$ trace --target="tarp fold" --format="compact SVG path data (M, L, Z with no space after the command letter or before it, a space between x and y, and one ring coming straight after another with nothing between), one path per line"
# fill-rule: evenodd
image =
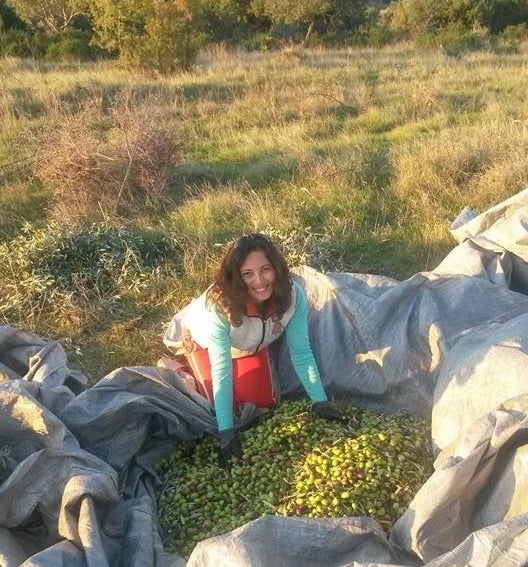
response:
M306 290L310 304L310 338L329 395L358 406L394 414L409 413L431 421L434 470L387 537L376 521L365 517L308 519L265 516L222 535L198 543L187 562L188 567L348 566L507 567L528 565L528 191L524 191L480 214L465 208L450 227L457 245L433 271L417 273L405 281L365 274L322 273L306 266L295 269L295 277ZM183 567L186 563L180 555L164 551L154 494L158 481L154 464L171 453L180 442L215 433L215 416L208 402L187 386L186 377L168 366L119 367L90 387L82 373L69 368L63 346L24 330L0 326L0 447L10 448L4 480L0 485L0 564L4 567ZM304 395L293 370L285 342L275 344L272 352L284 400ZM248 403L236 423L240 427L248 426L261 412Z

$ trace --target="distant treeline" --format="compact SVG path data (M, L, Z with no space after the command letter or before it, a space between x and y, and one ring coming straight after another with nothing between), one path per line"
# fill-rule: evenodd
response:
M219 44L252 50L281 49L287 46L326 46L331 47L361 45L378 47L391 42L410 40L426 45L437 45L455 52L464 49L501 46L512 49L528 36L528 0L286 0L41 0L0 0L0 55L53 60L86 60L108 57L117 58L128 66L153 68L163 72L192 67L200 50L207 45Z

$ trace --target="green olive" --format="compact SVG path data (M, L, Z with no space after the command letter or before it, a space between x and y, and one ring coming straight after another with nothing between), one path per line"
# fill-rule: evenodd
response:
M388 531L404 510L420 486L432 472L432 457L429 450L428 430L427 425L411 417L394 417L363 410L344 404L336 404L355 426L313 418L307 401L281 403L258 425L239 434L244 456L233 463L229 472L219 468L217 462L217 441L210 435L197 441L180 443L173 454L156 464L156 469L162 481L157 492L159 517L166 548L188 557L195 544L203 539L227 532L251 520L270 513L283 516L330 517L370 514Z

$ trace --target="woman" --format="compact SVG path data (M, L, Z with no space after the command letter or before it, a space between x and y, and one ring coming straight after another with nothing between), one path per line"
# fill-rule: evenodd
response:
M221 463L226 466L230 456L240 456L240 445L234 428L233 413L241 402L251 402L260 407L271 407L277 398L273 383L267 346L284 334L295 370L312 402L312 411L328 419L340 419L340 415L327 398L309 342L307 321L308 305L306 296L302 288L291 280L286 262L270 239L265 234L255 233L240 237L229 246L220 264L211 286L199 297L174 317L165 336L165 343L171 348L182 347L189 365L196 379L198 389L214 406L219 430Z

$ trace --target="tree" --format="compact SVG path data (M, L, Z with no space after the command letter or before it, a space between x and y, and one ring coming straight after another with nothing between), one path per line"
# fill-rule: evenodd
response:
M297 0L253 0L251 5L254 12L258 15L262 15L270 18L273 23L283 23L288 24L301 23L307 28L303 42L303 47L308 45L311 36L315 27L317 19L325 16L331 13L334 8L334 0L305 0L301 2Z
M211 41L236 41L249 36L259 24L252 20L252 13L250 7L250 0L197 0L197 7L194 15L201 20L200 28L208 37Z
M85 5L85 0L6 0L6 4L11 7L20 19L24 21L34 28L43 28L54 33L56 33L69 26L80 16L86 16Z
M503 31L507 26L528 23L528 0L478 0L473 8L476 16L481 24L493 33L498 33Z
M397 0L384 12L389 21L391 28L405 32L416 38L451 27L469 31L480 27L492 33L497 33L503 30L506 26L528 22L528 0Z
M384 13L384 17L388 20L389 25L391 29L408 34L414 38L422 37L447 25L447 17L446 12L447 0L398 0L390 5Z
M197 31L193 10L193 2L189 0L92 0L90 8L95 38L95 42L101 47L116 53L122 61L131 66L137 66L157 69L163 72L168 72L178 68L190 68L194 62L202 39Z

